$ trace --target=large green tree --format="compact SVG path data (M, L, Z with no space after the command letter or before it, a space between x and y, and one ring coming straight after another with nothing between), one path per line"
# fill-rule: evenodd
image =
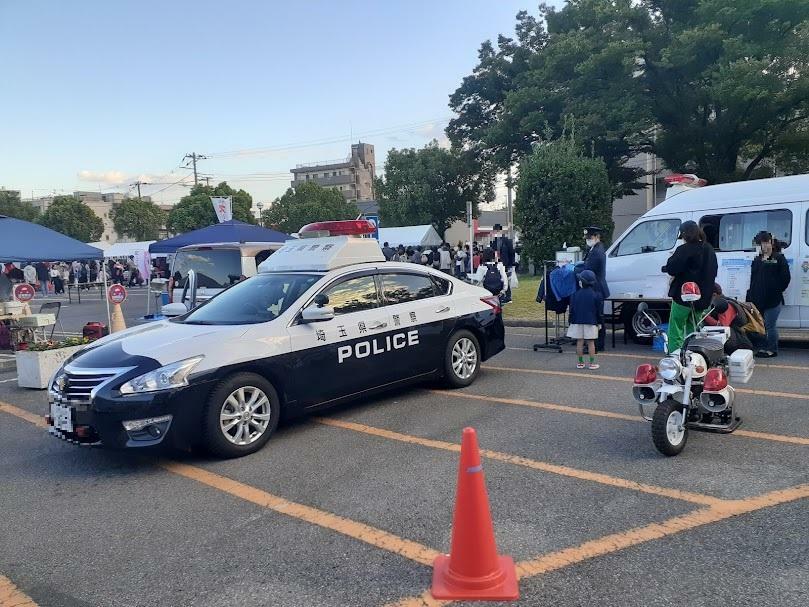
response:
M233 196L232 210L234 219L250 223L256 223L252 211L252 196L242 189L236 190L223 181L215 187L200 184L193 187L189 194L183 197L169 213L167 224L169 231L176 233L181 233L216 224L218 220L211 201L211 196Z
M606 234L611 234L613 225L611 216L612 194L606 166L602 160L583 155L580 148L570 137L536 146L532 154L525 156L520 164L515 203L515 220L520 229L523 245L528 257L538 260L553 259L554 254L565 242L570 246L581 244L583 240L582 229L590 225L597 225L604 228Z
M670 169L694 171L715 183L754 176L764 158L780 156L782 149L807 133L799 127L809 119L809 3L804 0L571 0L560 10L540 4L539 18L518 12L515 38L500 37L495 45L487 41L481 46L478 65L450 97L450 105L458 114L446 130L452 142L474 151L480 158L502 168L530 151L532 145L573 130L585 149L605 160L615 196L634 190L643 171L626 163L641 151L656 152ZM804 137L798 147L809 144Z
M0 215L3 215L31 222L35 222L38 218L40 213L38 208L26 202L22 202L18 193L5 190L0 190Z
M385 163L384 179L378 180L376 189L380 205L380 213L383 225L396 226L432 224L442 236L452 222L466 217L466 206L468 201L473 202L473 213L477 216L478 204L491 201L494 197L493 181L490 174L468 153L442 148L435 140L421 149L390 150Z
M41 217L39 223L44 226L71 237L84 242L94 242L100 239L104 230L103 222L90 207L72 196L56 196L53 201Z
M304 182L296 187L287 189L286 193L272 203L269 209L263 212L262 217L264 225L273 227L288 234L295 233L306 224L319 221L355 219L360 213L355 204L346 200L340 191L322 187L313 182Z
M128 198L113 206L110 214L116 231L120 234L130 237L137 241L154 240L158 238L160 230L166 222L166 213L152 202L138 198Z

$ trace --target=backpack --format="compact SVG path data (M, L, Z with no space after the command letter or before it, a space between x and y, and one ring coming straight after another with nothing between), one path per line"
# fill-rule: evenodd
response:
M501 274L496 264L486 264L487 268L482 282L482 286L494 295L499 295L502 291L504 286Z
M765 335L766 333L763 316L756 306L750 302L737 302L744 312L747 318L747 322L741 329L747 333L755 333L761 335Z

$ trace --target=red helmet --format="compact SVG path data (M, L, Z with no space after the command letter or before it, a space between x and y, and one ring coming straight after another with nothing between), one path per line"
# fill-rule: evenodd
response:
M681 298L683 302L695 302L701 300L701 292L698 286L695 282L687 282L682 285L681 292Z

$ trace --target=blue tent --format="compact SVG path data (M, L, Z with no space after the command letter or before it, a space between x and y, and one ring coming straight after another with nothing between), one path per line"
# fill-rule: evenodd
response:
M292 237L280 232L237 220L231 220L189 232L164 240L153 243L149 246L149 252L153 255L174 253L178 249L184 246L198 244L253 242L262 242L283 243Z
M103 251L40 225L18 219L0 215L0 262L17 262L60 261L103 259Z

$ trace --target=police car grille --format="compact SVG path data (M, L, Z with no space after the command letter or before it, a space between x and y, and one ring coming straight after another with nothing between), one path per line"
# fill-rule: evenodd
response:
M115 373L95 374L75 374L67 373L66 377L68 384L62 394L63 398L70 400L81 401L89 401L91 391L102 383L115 375Z

